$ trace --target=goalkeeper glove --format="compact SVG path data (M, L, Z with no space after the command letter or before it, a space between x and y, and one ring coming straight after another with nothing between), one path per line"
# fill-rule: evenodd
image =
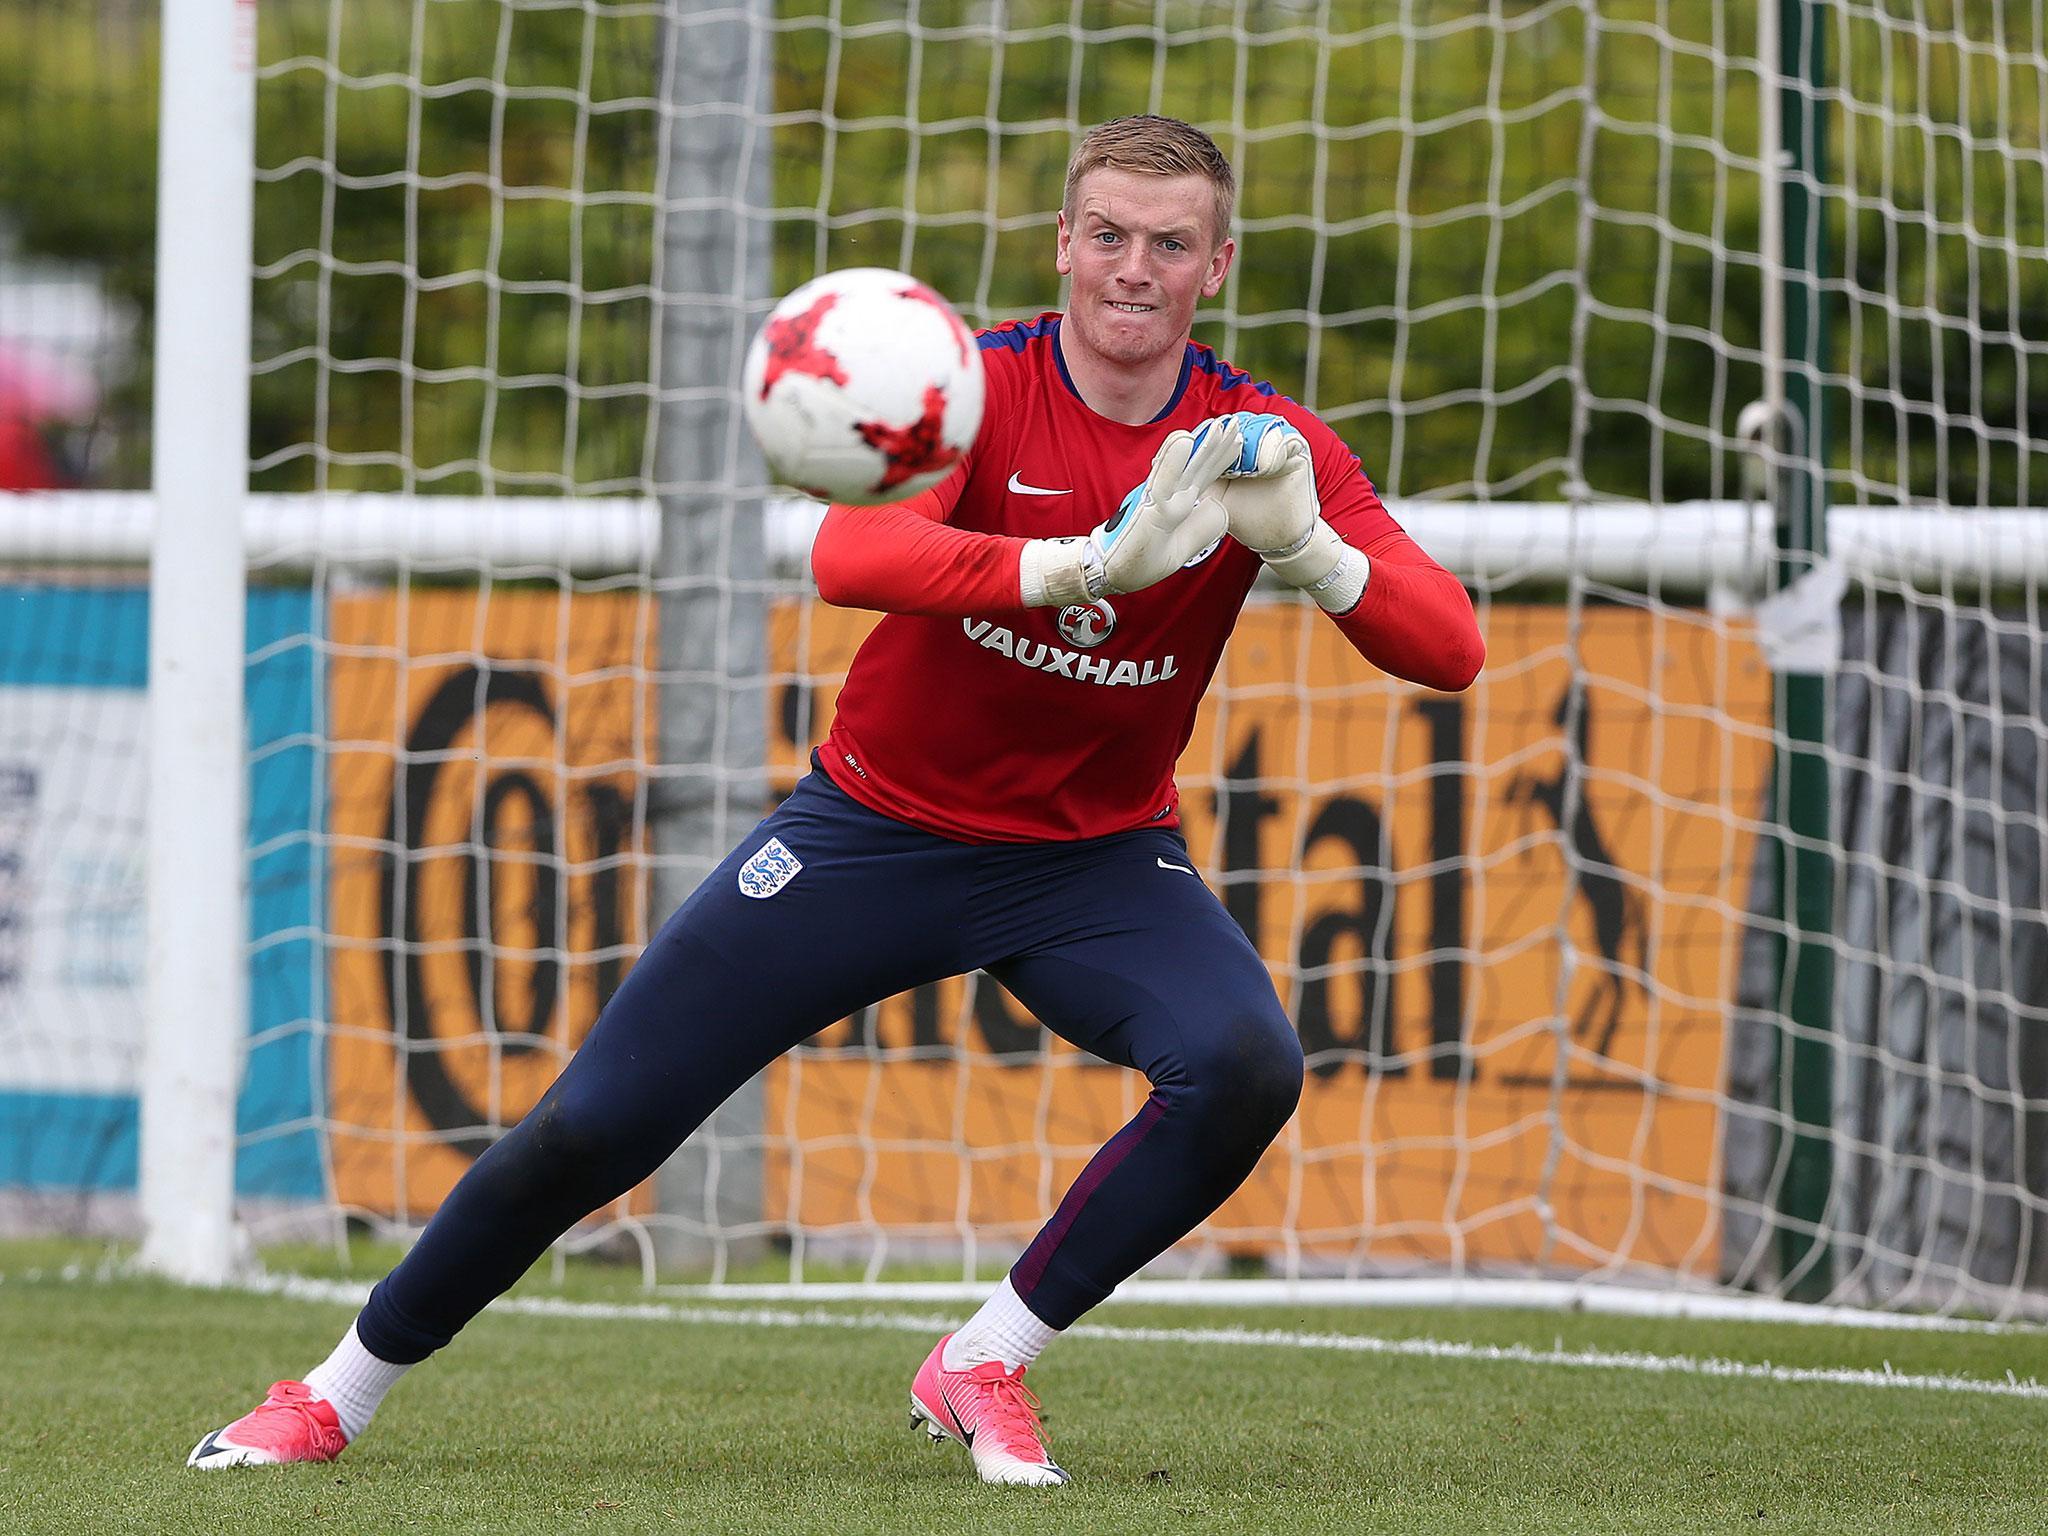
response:
M1147 479L1127 495L1115 515L1086 535L1073 538L1031 540L1025 546L1020 563L1020 587L1024 607L1058 606L1091 601L1108 593L1131 593L1160 581L1219 540L1226 530L1227 512L1213 491L1219 476L1242 458L1238 422L1225 416L1205 424L1193 434L1181 429L1169 434L1157 452Z
M1255 552L1279 578L1306 592L1327 611L1340 614L1350 611L1360 601L1370 574L1369 557L1345 543L1321 515L1310 448L1301 432L1279 415L1235 413L1242 444L1238 460L1227 471L1222 495L1232 536Z

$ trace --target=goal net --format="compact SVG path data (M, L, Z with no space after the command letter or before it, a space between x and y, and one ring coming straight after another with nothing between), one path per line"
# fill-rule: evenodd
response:
M415 1227L570 1056L660 918L804 769L870 616L820 605L804 575L815 512L768 487L734 408L740 351L776 294L842 264L909 268L982 325L1058 307L1053 215L1078 134L1111 115L1158 110L1206 127L1239 171L1238 260L1196 338L1320 413L1351 443L1400 521L1473 589L1490 656L1471 691L1444 697L1379 676L1301 603L1254 594L1179 770L1191 854L1264 955L1309 1056L1303 1107L1246 1186L1158 1268L1180 1274L1545 1276L2019 1314L2048 1297L2044 684L2039 506L2048 491L2048 40L2039 8L1968 0L1246 0L630 3L626 0L279 0L259 16L248 526L249 1039L236 1128L239 1210L254 1236ZM646 1186L578 1230L722 1279L987 1273L1018 1251L1147 1085L1061 1043L985 976L882 1001L771 1066ZM134 1171L140 903L141 588L146 498L101 492L0 502L0 1185L33 1225L115 1224ZM1801 830L1788 676L1818 677L1823 831ZM1827 558L1775 554L1782 512L1825 503ZM1798 953L1823 957L1826 1013L1794 996Z

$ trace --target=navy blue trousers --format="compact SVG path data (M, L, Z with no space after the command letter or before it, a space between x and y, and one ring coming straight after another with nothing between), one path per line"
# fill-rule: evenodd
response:
M375 1289L357 1324L364 1345L388 1362L416 1362L440 1347L578 1220L648 1177L727 1096L790 1047L877 1000L939 978L986 969L1055 1032L1101 1058L1145 1073L1153 1090L1137 1115L1094 1156L1011 1272L1016 1291L1043 1322L1063 1328L1204 1219L1242 1182L1296 1107L1304 1058L1261 959L1194 870L1179 833L1152 828L1074 843L983 846L952 842L868 810L813 770L672 916L626 978L577 1054L531 1112L465 1173L405 1259ZM782 884L758 856L772 838L802 867Z

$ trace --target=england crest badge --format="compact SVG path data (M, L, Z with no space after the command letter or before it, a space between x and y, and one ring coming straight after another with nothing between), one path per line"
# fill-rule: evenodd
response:
M803 868L801 861L776 838L771 838L738 870L737 883L742 894L753 899L767 899L783 889Z

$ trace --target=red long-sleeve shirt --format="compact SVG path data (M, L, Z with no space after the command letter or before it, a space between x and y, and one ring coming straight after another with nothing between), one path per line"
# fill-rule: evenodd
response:
M1147 472L1165 434L1238 409L1282 414L1310 441L1324 518L1373 563L1362 601L1334 622L1364 657L1390 674L1445 690L1467 686L1485 654L1467 593L1389 517L1352 452L1315 415L1190 342L1174 397L1153 422L1132 426L1101 417L1078 397L1059 357L1056 314L980 334L988 393L982 430L961 472L909 502L881 508L833 507L820 530L811 559L821 596L835 605L881 609L886 615L855 655L821 759L835 783L875 810L971 843L1078 839L1178 821L1173 766L1191 734L1198 704L1259 568L1258 556L1229 539L1154 587L1063 610L1021 608L1018 559L1028 538L1081 534L1106 519Z

